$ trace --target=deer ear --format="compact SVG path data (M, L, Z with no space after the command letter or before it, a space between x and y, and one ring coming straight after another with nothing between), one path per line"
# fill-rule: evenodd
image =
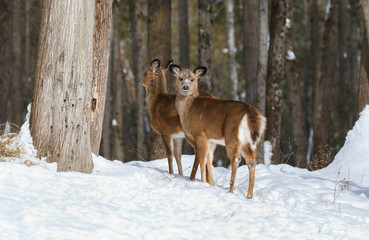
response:
M156 72L157 68L158 70L160 66L160 61L159 59L155 59L151 62L150 66L151 65L150 67L151 71Z
M179 68L181 67L175 64L170 64L169 67L171 73L176 76L179 74L181 68Z
M169 67L173 62L173 60L170 60L167 64L165 68L165 71L167 71Z
M199 78L205 75L207 71L207 68L203 66L199 66L201 67L197 67L193 72L196 76L198 78Z

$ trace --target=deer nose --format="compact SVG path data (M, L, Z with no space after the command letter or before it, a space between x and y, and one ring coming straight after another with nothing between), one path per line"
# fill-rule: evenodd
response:
M185 85L181 88L186 91L190 89L189 88L188 85Z

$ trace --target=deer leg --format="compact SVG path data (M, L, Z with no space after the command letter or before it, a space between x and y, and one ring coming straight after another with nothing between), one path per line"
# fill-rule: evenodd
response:
M229 157L230 157L232 170L231 174L230 187L229 192L232 193L233 193L235 180L236 174L238 168L238 164L241 159L240 155L238 151L238 147L236 147L231 150L229 152L227 148L227 152Z
M197 140L196 141L196 155L200 164L201 172L201 181L204 182L206 181L206 166L208 151L208 146L209 144L206 138L201 138ZM195 160L196 162L196 158L195 156Z
M210 143L209 146L207 158L207 181L210 185L214 185L214 180L212 168L213 159L213 155L216 148L216 144Z
M173 174L173 166L172 161L173 157L172 150L173 146L172 145L170 136L162 136L163 141L167 157L168 161L169 171L170 174Z
M183 171L181 161L182 148L183 138L176 138L174 139L173 140L173 147L174 157L175 157L178 169L178 173L182 176L183 176Z
M245 158L246 165L248 166L249 172L249 184L247 196L247 199L251 199L253 196L253 191L255 179L255 168L257 163L256 160L256 150L257 149L253 150L250 148L250 144L245 145L247 146L242 147L242 153Z

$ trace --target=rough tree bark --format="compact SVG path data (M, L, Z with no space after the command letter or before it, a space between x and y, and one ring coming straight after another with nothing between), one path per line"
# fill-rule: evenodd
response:
M171 0L148 0L148 42L149 62L157 58L165 65L171 58ZM151 145L150 160L167 157L165 151L161 136L155 132L151 129L150 137L151 141ZM174 87L173 82L167 82L168 91L174 93Z
M142 36L141 36L143 29L142 22L139 18L139 11L140 7L139 2L131 0L130 3L131 35L132 33L132 67L134 76L137 84L139 79L142 75L144 70L143 61L143 55ZM138 160L141 155L145 159L147 159L147 147L145 143L145 126L144 122L145 114L145 102L144 104L145 97L144 88L138 85L137 90L137 156L136 156Z
M268 67L266 91L266 117L268 121L265 137L267 141L269 141L272 147L272 156L271 163L276 164L280 163L280 143L282 107L282 82L284 78L285 68L285 29L286 7L286 2L283 0L272 0L270 28L270 43L268 61Z
M263 115L265 115L266 91L267 68L268 60L268 40L269 36L268 21L268 0L259 0L259 30L258 37L259 45L258 50L259 48L257 67L257 93L256 106ZM263 164L265 163L264 158L264 137L258 147L257 158L257 162Z
M188 9L187 0L178 0L179 21L179 41L180 57L179 55L180 66L184 68L188 68L189 66L189 38L188 13Z
M119 7L115 7L113 11L113 37L112 45L113 51L111 61L112 61L111 90L112 103L111 106L111 116L112 120L111 124L112 128L112 158L124 162L125 158L124 152L123 123L124 91L124 85L121 62L120 57L120 37L121 15Z
M9 92L13 75L13 64L14 60L13 45L12 41L13 39L13 1L1 1L0 4L0 57L0 87L1 91L0 98L0 124L4 124L8 119L8 104Z
M331 122L332 88L332 83L335 75L338 46L338 17L339 9L338 0L332 0L325 24L325 28L323 36L323 44L321 66L321 73L315 86L315 92L314 113L313 117L314 125L314 153L318 153L319 149L326 148L326 146L330 144L330 131L332 120Z
M361 58L359 77L359 88L358 103L357 114L359 117L359 114L368 103L369 105L369 47L369 0L364 0L361 2L364 19L364 25L363 44Z
M92 105L91 128L91 149L94 154L98 155L100 147L101 138L104 115L108 73L109 73L109 62L112 19L112 0L99 0L101 1L96 1L95 14L94 40L93 65L93 96Z
M257 0L243 0L243 25L242 23L243 31L243 42L244 52L243 56L244 62L244 73L246 96L246 102L256 107L258 103L257 95L258 87L257 73L258 75L258 60L257 62L259 51L259 31L266 31L259 29L259 9L262 3Z
M12 49L13 47L13 75L11 83L8 107L8 118L9 122L16 124L17 126L21 126L23 122L22 113L23 113L22 92L22 46L21 23L22 19L21 10L21 4L20 0L14 0L13 3L13 41L12 39L13 44Z
M357 30L359 22L360 11L359 2L355 0L350 0L350 4L351 8L350 7L348 34L349 38L348 43L349 50L348 54L349 70L349 75L348 79L350 79L353 85L349 94L351 96L358 96L358 79L359 74L358 57L358 32ZM357 110L357 99L352 99L352 115L350 116L349 123L350 126L353 126L356 120Z
M238 91L238 79L237 70L236 53L237 49L236 48L235 37L234 14L234 5L233 0L225 0L226 16L227 33L228 55L229 78L230 82L230 90L231 98L235 100L239 100ZM257 39L257 35L256 33L256 37ZM247 24L242 24L245 25Z
M58 1L44 0L42 6L42 15L35 82L30 124L31 133L35 147L38 151L38 156L47 157L47 162L58 162L57 171L76 171L90 173L93 167L90 138L90 127L92 100L92 93L91 89L93 73L93 44L95 1L90 0L76 1L72 0Z
M205 76L200 79L199 83L199 87L201 90L210 91L212 88L212 53L211 49L212 41L212 0L198 0L198 65L207 67L207 72Z
M305 114L304 109L302 105L302 84L298 75L296 71L296 60L294 52L293 29L293 15L292 0L286 0L287 12L287 17L288 21L286 28L286 50L287 59L286 63L287 81L289 90L289 94L291 106L292 124L292 128L294 137L293 142L294 147L295 155L296 166L300 168L306 168L307 144L306 130L305 121Z

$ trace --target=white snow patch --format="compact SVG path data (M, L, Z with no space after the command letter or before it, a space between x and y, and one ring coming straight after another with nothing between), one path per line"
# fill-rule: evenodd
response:
M325 21L329 18L330 14L331 4L331 0L328 0L327 3L325 11L325 15L324 19Z
M292 50L288 50L287 53L286 59L291 61L296 59L296 57L293 51Z
M368 198L369 196L369 106L368 104L360 114L358 121L354 125L353 129L348 132L344 146L340 150L335 157L334 161L326 168L320 171L333 179L337 177L337 173L340 172L339 177L341 180L344 178L352 183L352 185L356 185L368 187Z
M115 119L112 120L112 125L113 127L118 126L117 120Z
M223 48L222 50L222 54L223 53L225 54L229 52L229 49L227 48Z
M264 141L264 159L265 165L270 165L272 157L272 146L270 142L268 141Z
M292 27L291 22L292 21L288 18L286 18L286 22L285 26L288 30L289 29Z

